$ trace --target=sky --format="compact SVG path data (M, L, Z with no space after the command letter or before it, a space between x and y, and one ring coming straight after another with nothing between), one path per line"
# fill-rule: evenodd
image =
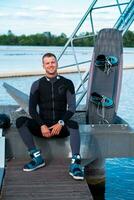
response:
M10 30L16 35L20 35L24 34L27 35L46 32L51 32L52 34L59 35L64 32L68 37L72 33L85 13L89 7L93 0L35 0L0 0L0 34L7 34L8 30ZM93 17L94 21L93 22L95 27L95 31L99 31L102 27L103 28L113 27L114 24L119 15L119 10L114 7L110 9L108 8L96 10L93 11ZM89 16L81 28L79 32L87 32L85 31L92 32L91 26L90 19ZM98 0L96 6L100 6L105 5L109 3L112 4L116 2L116 0ZM120 2L126 2L129 0L120 0ZM130 30L134 30L132 25Z

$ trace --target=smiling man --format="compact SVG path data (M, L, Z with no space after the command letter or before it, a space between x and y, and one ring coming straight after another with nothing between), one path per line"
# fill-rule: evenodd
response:
M34 82L31 87L29 103L29 111L31 118L23 117L17 118L16 125L23 140L29 151L32 161L25 165L23 168L24 171L32 171L44 166L45 166L45 160L42 158L41 153L36 147L33 139L33 135L44 138L50 138L54 137L58 138L63 137L70 135L70 144L72 152L72 156L71 163L69 167L69 173L74 179L79 180L83 180L84 178L83 172L81 166L81 158L79 153L80 151L80 138L78 126L77 122L71 120L71 118L75 112L76 103L75 102L75 91L74 86L71 80L67 79L62 76L59 76L57 72L58 64L57 59L55 55L51 53L46 53L48 54L43 55L42 59L43 67L45 71L45 76ZM36 109L38 105L39 110Z

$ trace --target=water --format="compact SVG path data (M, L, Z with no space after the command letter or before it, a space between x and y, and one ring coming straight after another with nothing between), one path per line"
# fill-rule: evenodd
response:
M0 73L4 72L23 71L38 71L43 68L42 67L41 58L44 53L50 52L54 53L58 56L60 53L62 49L62 47L32 47L26 46L28 47L18 46L0 46ZM78 61L83 61L87 60L91 57L93 48L83 47L76 47L76 55L78 59ZM71 64L75 62L74 57L72 54L72 48L70 47L66 50L65 55L59 62L59 66L62 66L66 64ZM132 58L134 55L134 48L125 48L124 51L124 66L128 65L132 65Z
M59 55L62 49L62 47L32 47L26 46L28 47L18 46L0 46L0 73L4 72L21 71L38 71L43 68L42 67L41 59L42 55L48 52L52 52L53 53L57 56ZM92 51L93 48L81 47L77 47L77 52L78 60L82 61L86 59L88 60L90 55L91 55ZM66 64L64 63L70 64L75 61L73 56L72 55L72 48L68 48L65 54L59 63L59 66L62 66Z
M133 200L134 198L134 159L132 158L123 158L119 159L117 158L113 158L115 159L110 159L106 160L106 192L105 197L106 195L106 200Z
M124 158L120 159L114 158L116 159L107 159L105 164L106 168L106 195L105 193L106 200L134 200L134 159L130 158ZM13 46L15 47L7 46L0 46L0 72L5 73L3 72L22 71L37 71L41 69L41 56L45 53L49 51L59 55L62 47L23 47ZM124 121L125 119L134 129L134 102L133 98L134 84L134 70L123 70L123 77L121 94L119 107L118 111L118 115L123 117ZM13 104L17 103L7 94L5 90L2 86L3 82L6 82L28 94L30 89L30 87L33 81L40 77L36 76L35 77L1 78L0 81L0 105ZM78 57L80 61L88 59L91 57L93 48L81 47L76 48ZM124 65L134 65L133 60L134 52L134 48L124 48ZM69 48L66 53L62 60L61 60L59 64L60 66L68 64L74 62L74 57L73 59L71 48ZM66 76L72 80L76 86L77 85L78 77L76 74L68 74L64 76Z

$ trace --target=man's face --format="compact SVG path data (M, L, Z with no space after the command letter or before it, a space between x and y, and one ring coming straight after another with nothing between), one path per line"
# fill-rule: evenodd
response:
M54 59L56 58L52 56L50 57L45 57L43 60L43 68L45 69L46 73L46 75L55 76L57 74L57 70L58 64L56 59Z

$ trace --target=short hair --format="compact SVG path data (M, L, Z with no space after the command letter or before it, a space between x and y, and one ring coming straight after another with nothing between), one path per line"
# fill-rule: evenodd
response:
M42 62L44 62L44 58L47 57L54 57L57 61L57 58L55 54L51 53L47 53L43 55L42 58Z

